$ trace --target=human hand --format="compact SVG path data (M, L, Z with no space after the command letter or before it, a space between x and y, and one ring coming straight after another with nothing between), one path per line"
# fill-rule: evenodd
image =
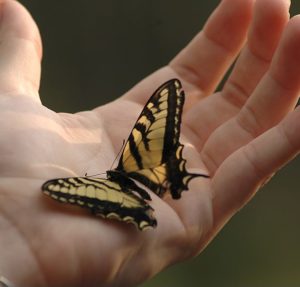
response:
M117 101L91 111L74 114L56 114L41 105L38 94L40 75L41 44L35 24L17 2L6 0L3 7L1 58L6 60L1 63L0 106L3 120L0 126L0 194L1 198L0 205L0 271L11 280L22 286L129 286L141 282L170 264L198 254L235 212L243 206L271 174L298 153L300 140L297 134L298 110L292 111L298 98L299 86L299 44L298 18L292 19L284 30L288 17L286 0L257 0L254 19L251 15L253 1L224 0L210 19L201 33L167 66L145 79ZM160 84L174 77L181 79L187 96L183 120L182 135L189 171L210 173L211 180L199 178L190 182L190 190L184 193L179 201L158 198L153 195L150 204L154 207L159 226L154 230L142 232L121 223L92 217L75 207L63 206L42 196L39 188L46 179L97 173L108 169L121 146L123 139L127 137L139 113L147 99ZM242 47L243 51L222 91L210 96ZM249 29L248 43L243 46Z

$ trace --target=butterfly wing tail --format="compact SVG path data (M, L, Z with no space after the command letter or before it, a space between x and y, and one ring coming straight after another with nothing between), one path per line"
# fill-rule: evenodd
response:
M190 181L194 178L199 177L209 178L209 175L204 174L190 173L186 170L186 160L182 157L183 145L179 144L177 148L175 153L171 155L168 165L170 167L172 166L173 168L169 168L170 177L174 179L172 181L170 184L170 191L173 199L177 199L181 198L181 194L184 190L188 190L188 185Z

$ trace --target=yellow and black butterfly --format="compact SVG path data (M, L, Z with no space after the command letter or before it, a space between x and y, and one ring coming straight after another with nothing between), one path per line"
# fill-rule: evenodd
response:
M176 79L172 79L159 87L149 99L135 124L123 149L118 165L115 169L107 171L107 179L91 177L84 177L62 178L50 180L43 184L42 190L56 200L67 202L89 208L94 214L109 218L114 218L123 221L136 224L139 229L143 230L149 227L155 227L157 223L153 215L153 210L146 200L151 200L150 196L146 190L135 183L137 181L161 197L169 190L174 199L180 198L182 191L187 190L189 181L197 176L208 177L207 175L201 174L188 173L185 167L186 161L182 156L183 145L179 141L182 111L185 97L180 81Z

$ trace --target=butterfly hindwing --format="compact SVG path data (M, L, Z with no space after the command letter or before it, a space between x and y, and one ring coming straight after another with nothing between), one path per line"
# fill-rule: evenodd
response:
M107 218L111 218L126 222L135 224L141 230L156 226L156 221L152 214L153 212L152 208L139 196L133 193L131 189L126 186L122 186L117 182L107 179L84 177L74 177L72 178L63 178L50 180L43 184L42 189L44 193L59 201L79 205L79 206L89 208L93 214Z

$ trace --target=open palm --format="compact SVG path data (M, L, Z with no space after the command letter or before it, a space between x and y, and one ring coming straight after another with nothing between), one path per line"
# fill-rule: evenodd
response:
M0 103L1 119L0 136L0 271L14 282L24 286L130 286L140 283L169 265L196 255L205 247L218 231L254 194L261 185L280 167L298 153L300 144L299 127L300 118L299 109L294 110L300 87L300 40L299 17L289 20L287 0L258 0L253 10L253 1L224 0L210 18L202 31L193 40L170 64L146 78L118 100L90 111L73 114L57 114L42 105L38 95L40 76L41 45L37 28L25 9L12 0L6 0L1 8L4 16L1 24ZM131 226L116 221L97 219L81 209L68 205L62 205L41 195L41 186L44 181L57 177L79 176L104 172L110 167L145 103L156 88L170 78L180 78L187 96L183 117L181 140L185 145L184 156L188 161L188 171L208 173L211 179L197 178L190 182L190 190L183 193L181 200L174 200L167 196L162 199L152 194L152 204L158 223L157 229L141 232ZM241 54L221 92L212 94L239 52Z

